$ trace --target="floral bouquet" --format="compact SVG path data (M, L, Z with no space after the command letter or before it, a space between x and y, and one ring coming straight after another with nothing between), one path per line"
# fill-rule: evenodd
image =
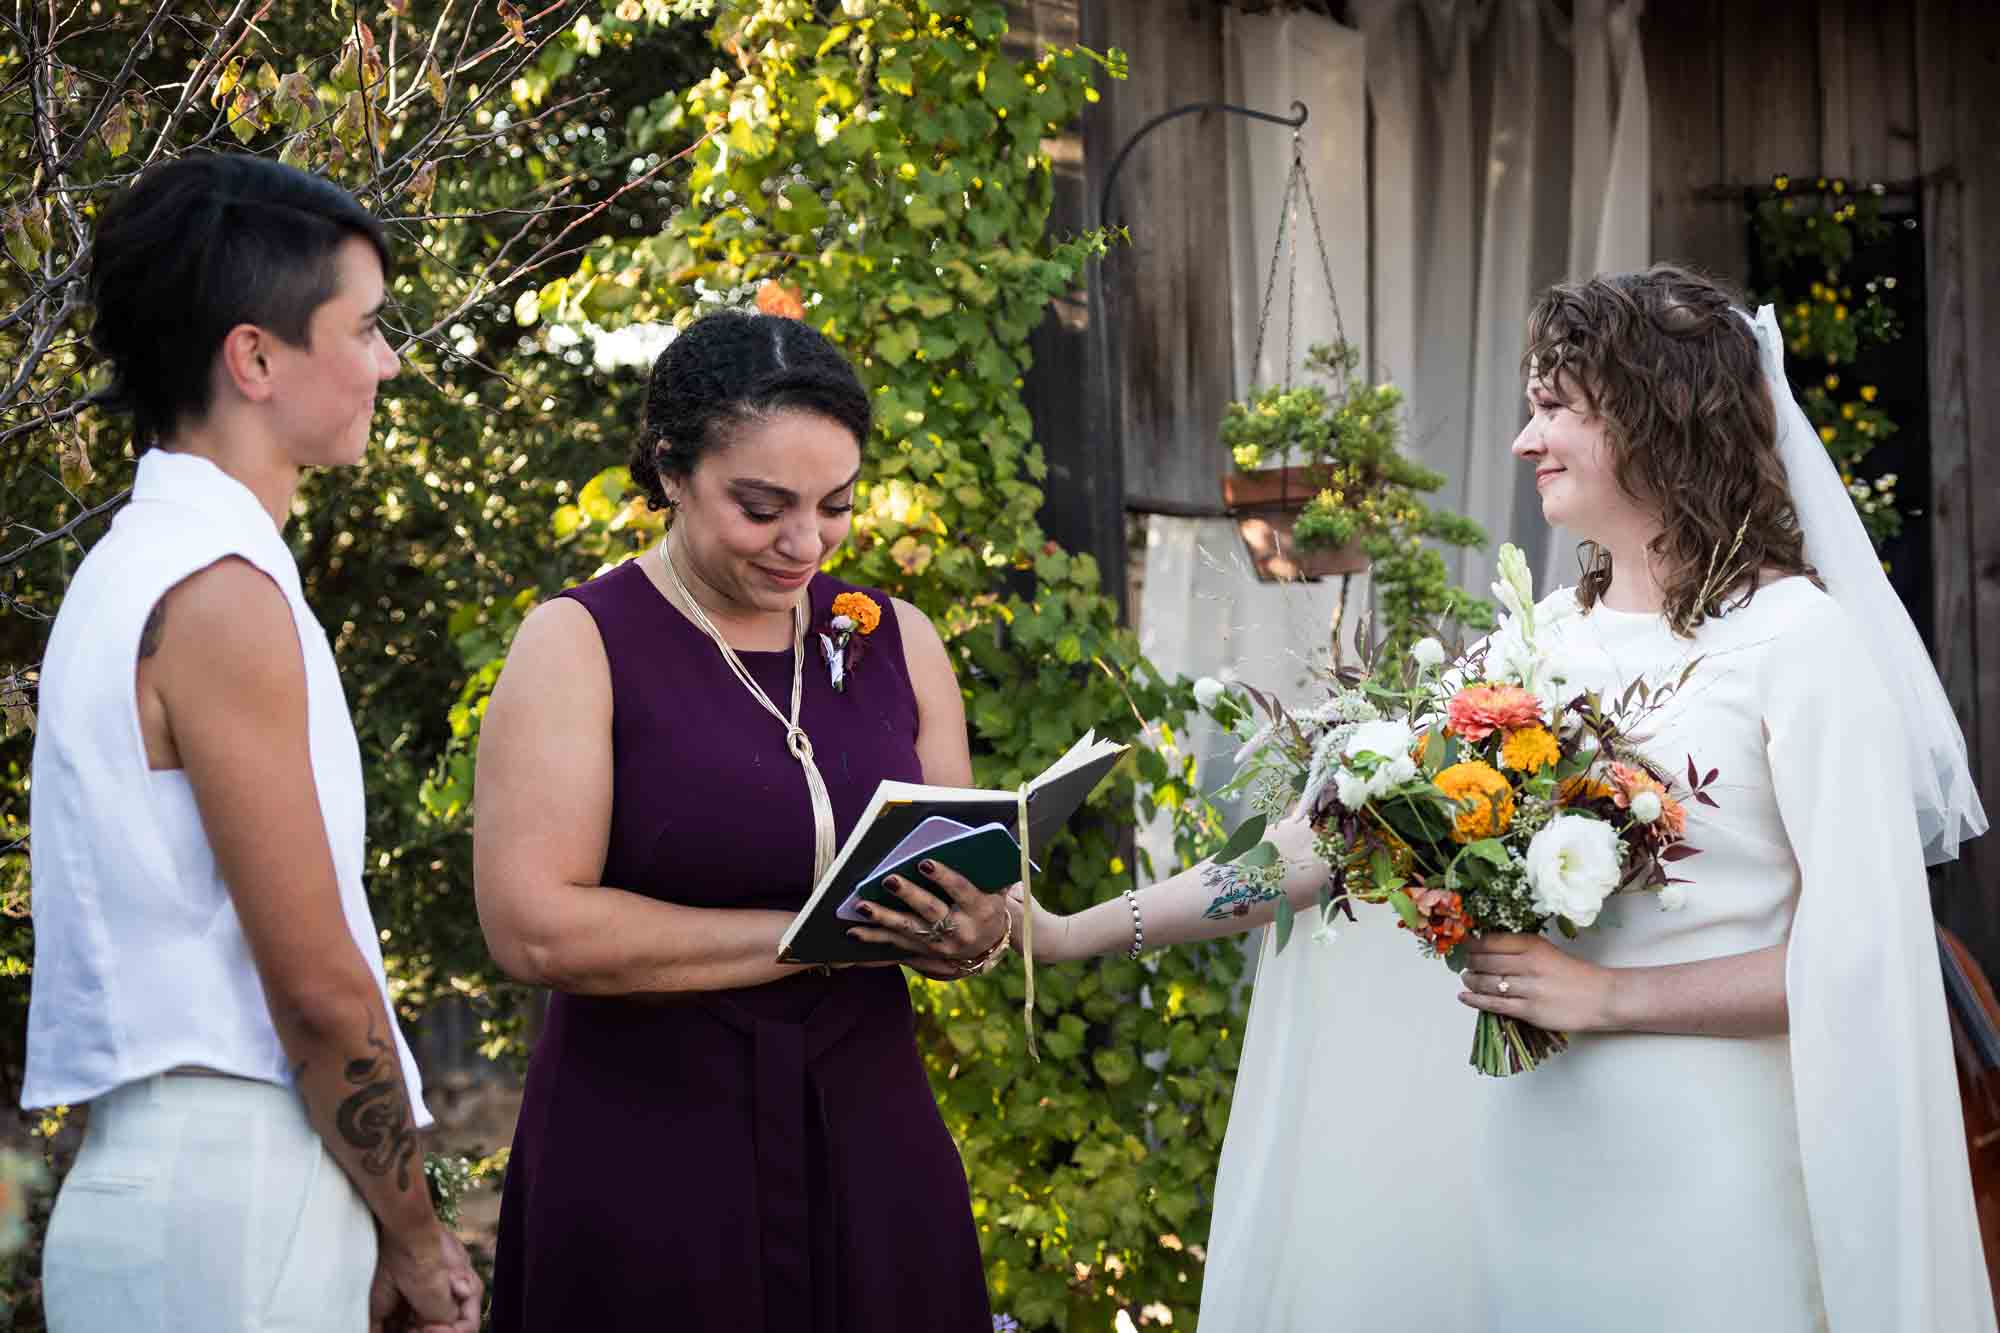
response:
M1451 661L1436 638L1417 642L1394 685L1354 671L1335 676L1323 701L1289 710L1255 690L1244 691L1268 719L1238 754L1243 764L1229 789L1247 792L1254 812L1216 858L1227 868L1235 911L1275 897L1279 948L1291 935L1295 914L1278 889L1277 849L1261 841L1266 822L1295 807L1309 815L1330 874L1319 908L1322 933L1356 901L1389 904L1428 954L1461 971L1467 936L1495 931L1537 933L1554 924L1567 938L1592 925L1611 893L1654 892L1665 911L1681 907L1685 892L1667 867L1697 851L1685 842L1687 800L1716 805L1704 790L1717 774L1698 775L1691 758L1683 789L1640 752L1634 738L1642 721L1685 684L1699 660L1657 687L1635 680L1616 701L1570 687L1549 630L1574 607L1536 607L1524 557L1510 544L1500 550L1501 581L1493 589L1508 613L1488 640ZM1565 1035L1481 1011L1470 1062L1486 1075L1506 1075L1532 1069L1568 1044Z

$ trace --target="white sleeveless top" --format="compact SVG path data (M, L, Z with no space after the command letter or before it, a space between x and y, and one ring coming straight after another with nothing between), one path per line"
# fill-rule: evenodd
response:
M293 1081L254 964L183 771L150 771L136 709L135 669L143 622L164 593L192 574L230 555L245 559L276 581L291 609L305 662L311 763L349 934L371 970L388 1011L403 1075L419 1126L430 1124L414 1059L392 1016L378 938L364 894L365 812L360 753L329 642L304 600L297 568L278 529L251 491L204 458L152 449L140 458L131 502L82 562L63 599L44 659L31 795L34 962L22 1104L28 1108L84 1102L132 1081L187 1064L287 1086Z

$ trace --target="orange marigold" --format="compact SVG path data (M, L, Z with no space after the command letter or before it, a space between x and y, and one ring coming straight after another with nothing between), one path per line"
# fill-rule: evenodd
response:
M775 280L767 280L760 284L755 293L755 303L759 311L765 314L798 320L804 320L805 306L797 288Z
M1446 728L1469 742L1483 741L1496 730L1509 732L1538 724L1542 721L1540 701L1532 694L1516 686L1500 684L1479 684L1463 688L1449 701Z
M1506 777L1482 761L1467 761L1451 765L1440 772L1434 780L1436 786L1459 807L1453 832L1454 841L1466 843L1505 832L1511 824L1515 806L1512 789Z
M1501 765L1506 768L1531 774L1556 765L1562 756L1556 737L1539 724L1516 730L1506 737L1499 756Z
M846 616L854 621L856 631L865 636L873 633L880 623L882 610L872 598L857 592L846 592L836 596L830 609L833 616Z

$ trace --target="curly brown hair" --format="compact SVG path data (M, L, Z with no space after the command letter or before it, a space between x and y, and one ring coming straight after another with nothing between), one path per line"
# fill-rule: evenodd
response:
M1665 617L1676 632L1685 636L1725 607L1747 604L1765 572L1813 577L1777 445L1775 408L1764 382L1755 335L1729 292L1716 281L1687 269L1662 264L1639 273L1604 276L1550 287L1530 314L1525 367L1562 400L1602 419L1618 485L1631 498L1658 511L1661 531L1648 545L1662 572ZM1578 600L1588 611L1612 582L1611 555L1594 542L1583 542Z

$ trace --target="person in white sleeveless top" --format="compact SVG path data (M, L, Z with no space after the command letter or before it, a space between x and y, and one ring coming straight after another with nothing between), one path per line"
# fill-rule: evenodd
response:
M377 385L399 367L378 326L389 254L382 225L328 181L252 156L202 156L150 167L102 216L91 255L92 341L114 373L102 403L133 416L138 468L131 501L80 565L63 598L44 660L31 809L35 954L23 1099L27 1107L87 1103L86 1138L56 1200L44 1251L43 1293L51 1333L419 1327L475 1333L481 1286L456 1238L433 1215L417 1132L429 1123L416 1067L389 1005L380 948L362 888L364 821L361 758L329 643L307 605L282 530L302 468L353 465L364 456Z

